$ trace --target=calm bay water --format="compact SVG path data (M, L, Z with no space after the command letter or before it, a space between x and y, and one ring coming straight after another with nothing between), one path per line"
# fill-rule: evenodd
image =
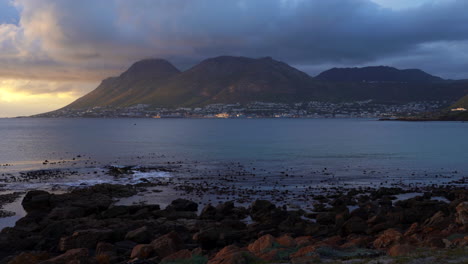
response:
M468 123L454 122L385 122L363 119L28 119L0 119L0 164L13 164L13 166L3 167L3 171L41 168L43 160L69 159L78 155L86 156L103 163L119 162L123 163L136 157L150 155L165 155L167 159L209 162L222 161L250 162L266 168L280 164L288 166L361 166L379 169L383 168L436 169L445 168L468 171Z
M29 119L0 119L0 195L20 191L23 195L13 203L5 205L1 209L16 212L15 216L0 219L0 228L11 226L25 214L20 202L26 190L41 189L56 192L62 192L73 186L87 186L105 182L118 183L137 183L144 179L162 179L167 182L182 182L188 177L200 175L213 184L226 184L219 175L245 175L228 184L243 188L267 191L280 188L294 190L294 193L307 192L307 187L365 186L376 187L384 185L401 186L430 185L436 183L445 184L462 179L468 171L468 123L454 122L383 122L365 119ZM183 164L180 171L140 173L116 177L107 175L105 165L136 165L149 166L169 163ZM169 188L164 191L131 197L127 202L144 202L167 204L179 195ZM41 172L39 177L30 177L22 172L42 170L54 172L58 169L65 177L51 177ZM200 197L206 203L215 196Z

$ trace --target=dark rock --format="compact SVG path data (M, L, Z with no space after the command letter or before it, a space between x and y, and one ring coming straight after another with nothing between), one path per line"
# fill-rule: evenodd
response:
M344 223L342 230L343 234L347 235L352 234L365 234L368 227L367 223L363 219L356 216L354 216Z
M24 209L27 213L29 213L33 211L49 211L51 208L51 199L52 195L45 191L35 190L33 191L29 191L24 198L22 202L22 205Z
M172 254L182 249L183 249L184 245L178 234L174 232L171 232L152 241L151 244L152 247L156 253L160 258L163 258Z
M143 227L130 231L126 234L125 238L126 240L130 240L141 244L150 242L152 234L151 233L147 226L143 226Z
M463 226L465 230L468 230L468 202L462 202L464 203L460 203L456 208L456 223L457 223Z
M50 254L47 252L42 252L44 251L40 252L23 252L18 255L17 255L11 259L8 263L9 264L35 264L48 259L50 258Z
M110 254L114 254L116 249L116 248L113 244L105 242L99 242L96 247L96 255Z
M48 217L55 220L72 219L78 218L82 217L86 215L86 213L85 209L78 207L56 207L49 213Z
M226 247L221 250L210 260L209 260L207 264L231 264L252 263L260 263L258 259L251 253L243 249L238 248L237 246L231 245Z
M171 204L167 206L166 210L171 211L171 210L176 211L189 211L196 212L198 209L198 204L192 201L184 199L177 199L173 201L172 202Z
M336 213L332 212L319 212L316 217L316 221L318 224L327 225L335 224Z
M89 229L87 230L82 230L74 232L73 235L61 238L59 244L59 251L65 251L70 249L79 248L95 248L98 242L110 240L113 234L112 230Z
M75 263L86 264L90 264L92 263L89 256L89 250L85 248L78 248L76 249L72 249L67 251L63 254L56 257L39 263L40 264L62 264Z
M153 248L150 244L139 244L134 247L131 253L131 254L130 258L132 259L136 258L141 259L147 259L151 257L152 257L155 252Z
M249 209L250 209L250 214L255 221L255 218L262 218L263 215L268 214L273 210L277 207L276 206L270 202L266 200L255 200L251 205Z

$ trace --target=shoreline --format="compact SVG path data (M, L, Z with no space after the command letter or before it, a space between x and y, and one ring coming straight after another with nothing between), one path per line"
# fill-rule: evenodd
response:
M311 207L295 206L278 206L277 201L256 200L242 204L231 201L214 201L206 205L182 199L183 195L173 197L166 207L150 203L118 204L122 200L137 196L154 185L150 184L125 185L100 184L91 187L77 188L64 194L53 194L43 191L29 191L21 202L27 214L13 226L0 231L0 256L3 260L18 261L27 257L40 259L44 263L69 263L62 260L78 260L82 263L254 263L263 262L286 263L313 263L320 261L339 263L351 259L371 260L390 259L397 257L417 258L412 255L416 249L432 256L466 251L468 244L468 193L465 187L436 186L414 189L390 188L365 189L359 188L341 189L331 188L320 194L304 198ZM462 263L467 260L467 254L453 256Z

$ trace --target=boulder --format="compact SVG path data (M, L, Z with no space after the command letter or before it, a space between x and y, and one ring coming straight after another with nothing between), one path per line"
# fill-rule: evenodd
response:
M276 240L275 240L277 244L283 247L290 248L296 247L297 243L296 242L291 236L287 235L283 235L283 236L276 238Z
M111 206L106 210L101 213L102 218L114 218L128 215L130 210L130 207L126 206Z
M131 254L130 258L133 259L137 258L140 259L147 259L151 257L155 252L152 245L148 244L139 244L134 247L131 253Z
M172 254L182 249L183 249L184 245L178 234L174 232L171 232L152 241L151 244L152 247L156 253L160 258L163 258Z
M210 204L207 204L202 210L199 217L201 219L217 219L217 212L218 212L216 208Z
M249 252L245 250L243 250L233 245L231 245L224 248L217 253L213 258L209 260L207 264L233 264L254 263L258 263L258 261L255 256L254 256Z
M449 218L445 216L443 212L439 211L430 218L426 220L423 224L424 227L433 229L434 230L442 230L446 228L450 225L451 222Z
M462 225L465 230L468 230L468 202L461 202L456 208L456 223Z
M192 252L186 249L184 249L176 252L170 255L163 258L161 262L168 262L172 263L189 259L193 258L192 257Z
M51 199L52 195L45 191L37 190L33 190L35 191L29 191L25 196L21 204L26 212L29 213L33 211L49 211L51 208Z
M95 252L97 256L99 255L103 255L105 254L110 255L115 253L116 247L112 244L105 242L99 242L96 247L96 252Z
M342 231L344 235L355 234L365 234L368 227L366 221L359 217L355 216L354 216L344 223L342 227Z
M92 262L89 256L89 250L85 248L75 248L77 249L72 249L67 251L63 254L58 256L39 263L40 264L66 264L73 263L88 264L92 263Z
M319 224L326 225L330 225L335 224L336 214L337 213L331 212L321 212L317 214L316 218L316 222Z
M59 251L66 251L70 249L79 248L95 248L98 242L105 241L109 240L112 236L113 232L112 230L90 229L86 230L80 230L75 232L70 236L60 238L59 247Z
M17 255L7 263L10 264L36 264L42 261L46 260L50 258L50 256L48 252L23 252L18 255Z
M260 222L271 220L272 220L272 211L276 209L276 206L270 202L266 200L255 200L251 205L249 209L250 216L251 216L253 220Z
M181 198L174 200L171 204L167 206L166 210L169 211L189 211L196 212L198 209L198 204L192 201L184 199L179 199Z
M205 249L211 249L217 246L218 240L220 239L220 235L221 231L219 227L213 226L209 226L204 228L203 228L198 232L193 235L192 239L197 242Z
M297 251L289 256L290 258L291 263L295 264L310 263L318 263L319 257L319 256L316 252L316 247L312 245L301 248Z
M261 237L254 242L248 245L248 250L253 253L255 254L262 253L272 248L276 240L274 237L268 234Z
M387 255L395 257L402 256L407 256L413 254L416 248L413 246L406 244L397 244L393 246L387 251Z
M49 213L48 217L51 219L55 220L72 219L78 218L82 217L86 215L86 213L84 209L79 207L56 207Z
M146 225L137 229L130 231L126 234L125 239L128 240L133 241L137 243L146 243L150 242L151 238L151 233Z
M402 238L403 237L402 233L397 230L393 229L386 229L373 243L374 247L378 249L387 248L392 245L394 244L398 244Z
M297 246L301 247L310 245L316 242L316 240L311 236L301 236L294 239L296 243Z

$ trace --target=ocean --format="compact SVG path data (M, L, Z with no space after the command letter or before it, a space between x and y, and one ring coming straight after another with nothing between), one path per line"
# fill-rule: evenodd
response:
M194 186L207 190L189 198L205 204L215 201L236 200L239 196L234 193L250 193L251 198L281 199L288 203L325 188L393 187L453 184L465 185L468 168L468 122L387 122L370 119L42 119L21 118L17 119L0 119L0 194L21 193L15 202L4 204L2 209L17 215L0 219L0 228L11 226L25 214L20 203L26 191L39 189L57 193L101 183L132 184L154 182L157 187L119 202L123 204L148 202L164 205L181 196L186 198L188 193L179 191ZM129 174L112 175L108 172L113 168L122 168L131 165Z

